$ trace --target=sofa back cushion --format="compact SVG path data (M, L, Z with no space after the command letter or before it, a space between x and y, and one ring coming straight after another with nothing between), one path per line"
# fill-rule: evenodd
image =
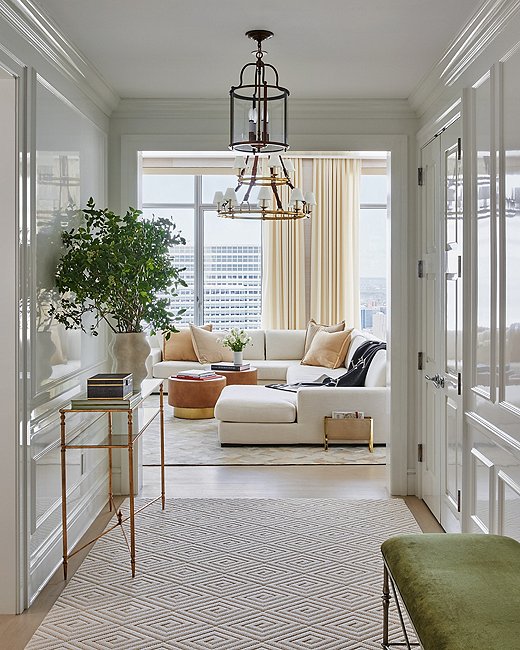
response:
M302 361L302 365L320 366L333 369L338 368L343 365L350 342L351 336L351 330L332 332L326 331L323 327L315 335L312 340L311 344Z
M251 337L251 341L245 348L243 354L243 358L247 360L265 360L265 335L264 330L246 330L247 335Z
M208 331L201 327L197 327L190 324L193 346L199 362L203 364L220 362L224 361L228 362L233 361L233 353L230 348L224 347L219 340L224 338L228 332L224 331Z
M387 359L386 350L379 350L374 356L370 364L365 380L365 387L384 387L387 385L386 380L386 372L387 368L386 359Z
M365 387L384 387L387 385L386 380L386 369L387 355L386 350L380 350L375 355L371 363L365 379ZM380 340L358 329L354 329L351 334L351 343L344 364L347 369L353 356L359 345L369 340Z
M266 359L279 360L283 360L296 359L301 360L304 355L304 347L306 330L265 330L265 339Z
M169 339L163 338L163 360L168 361L192 361L197 362L198 360L193 344L191 331L189 327L187 328L178 328L179 332L171 332ZM212 324L208 324L200 328L211 332L212 328Z
M310 320L307 326L304 349L304 352L306 355L310 347L313 339L317 332L321 330L328 332L337 332L345 330L345 320L333 325L326 325L317 323L314 319L310 319Z

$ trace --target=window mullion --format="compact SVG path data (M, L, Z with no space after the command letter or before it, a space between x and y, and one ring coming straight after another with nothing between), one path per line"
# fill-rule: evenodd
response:
M202 205L202 176L198 175L194 177L195 187L195 203L194 216L195 220L194 229L195 248L194 273L195 303L194 316L195 324L200 326L204 324L204 225Z

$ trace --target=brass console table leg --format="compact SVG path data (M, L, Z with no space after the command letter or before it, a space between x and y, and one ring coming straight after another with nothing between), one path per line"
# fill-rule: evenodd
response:
M165 508L165 451L164 428L164 396L163 385L161 382L159 391L160 399L160 439L161 461L161 496L162 510L166 509Z
M133 415L132 411L128 411L128 453L129 475L129 481L130 525L130 547L131 563L132 577L135 577L136 560L135 545L135 532L134 509L134 478L133 455L133 442L132 438L133 434Z
M61 477L62 499L61 507L62 511L62 533L63 555L63 569L64 579L67 580L68 556L67 525L66 489L67 491L66 480L66 448L65 443L66 439L65 434L65 414L60 412L60 426L61 448Z

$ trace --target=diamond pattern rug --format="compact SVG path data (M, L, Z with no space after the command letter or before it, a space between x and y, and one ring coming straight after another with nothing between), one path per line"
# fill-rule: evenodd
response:
M137 575L131 579L128 552L117 529L97 542L28 644L27 650L302 650L352 650L380 648L382 564L379 551L380 543L393 534L421 532L412 515L401 499L376 500L304 499L273 500L253 499L169 499L164 513L157 502L137 516ZM391 630L398 632L395 611Z

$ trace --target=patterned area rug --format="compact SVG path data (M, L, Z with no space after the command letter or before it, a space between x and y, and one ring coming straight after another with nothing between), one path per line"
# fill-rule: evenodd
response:
M375 447L371 454L366 445L361 446L332 444L326 453L321 446L246 446L220 447L217 430L217 423L216 419L188 420L173 417L171 407L165 405L165 462L169 465L265 465L362 464L386 464L386 450L384 446ZM143 436L143 465L160 465L160 455L159 422L157 417Z
M97 542L26 647L30 650L272 650L352 650L380 648L382 564L378 547L388 537L396 534L421 532L402 499L366 500L291 499L287 500L169 499L164 514L158 502L138 515L137 536L137 575L131 579L128 552L117 529ZM397 620L392 606L392 633L398 633Z

